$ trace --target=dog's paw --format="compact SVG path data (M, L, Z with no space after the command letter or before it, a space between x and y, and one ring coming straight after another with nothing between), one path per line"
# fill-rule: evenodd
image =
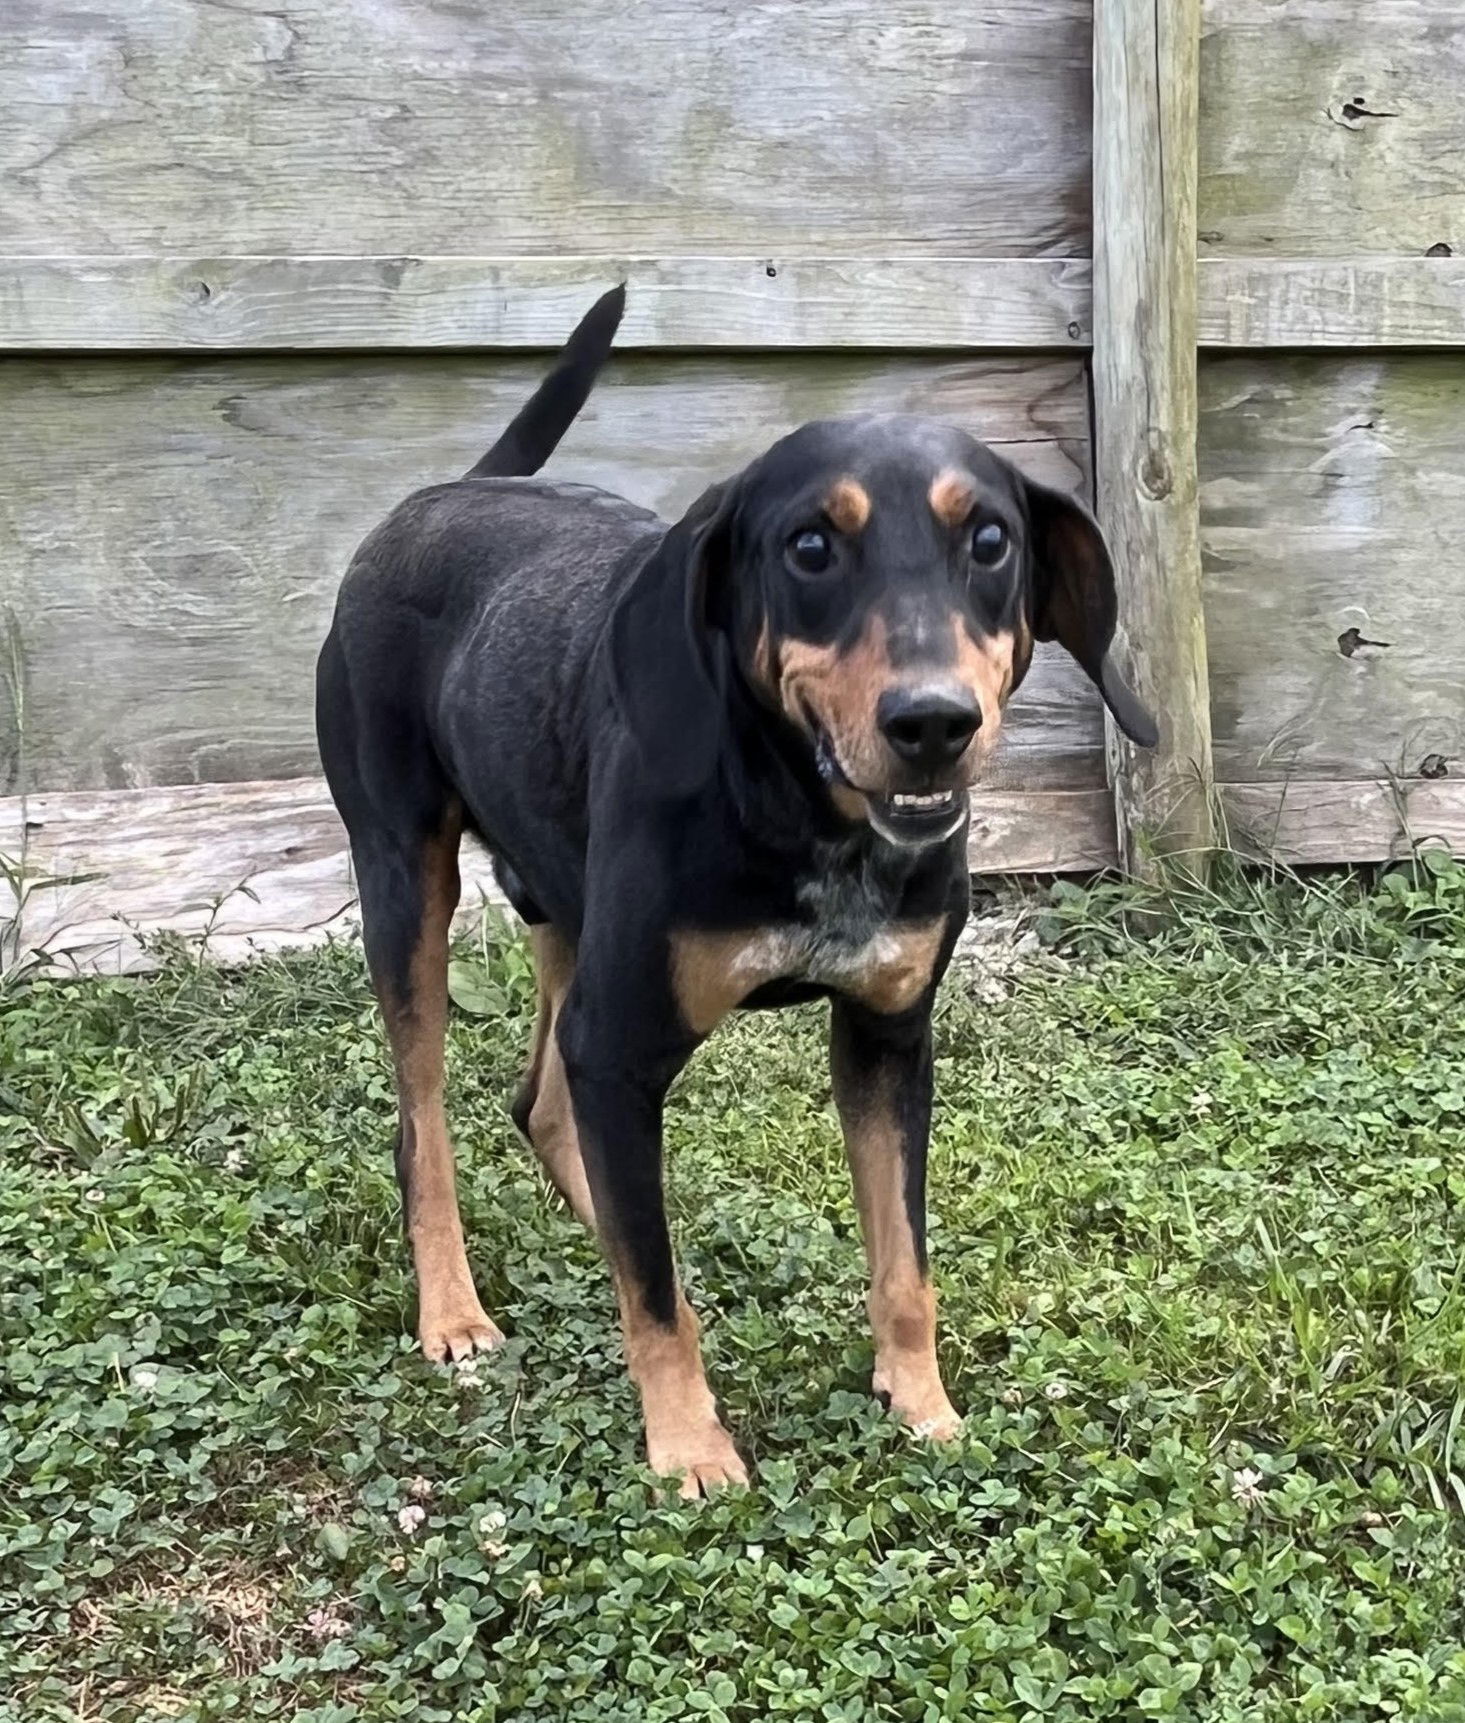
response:
M964 1421L951 1404L938 1377L926 1371L908 1373L877 1368L872 1384L874 1395L916 1436L924 1440L947 1442L954 1440L962 1431Z
M914 1416L907 1413L901 1413L902 1419L913 1435L921 1439L941 1443L951 1442L960 1435L964 1426L964 1420L948 1402L940 1409L933 1408Z
M648 1455L652 1471L667 1478L679 1480L679 1495L688 1501L707 1497L728 1486L747 1486L749 1478L748 1472L725 1429L714 1419L707 1425L659 1437L648 1436Z
M489 1352L503 1343L505 1335L475 1301L470 1305L421 1313L418 1329L419 1343L424 1356L434 1363L457 1363L479 1352Z

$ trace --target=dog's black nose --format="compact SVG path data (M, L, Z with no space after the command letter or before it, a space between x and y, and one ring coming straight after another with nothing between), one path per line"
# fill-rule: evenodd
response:
M962 754L981 725L981 709L974 696L963 689L944 687L937 689L893 689L881 696L877 709L877 724L894 752L905 762L931 771L954 763Z

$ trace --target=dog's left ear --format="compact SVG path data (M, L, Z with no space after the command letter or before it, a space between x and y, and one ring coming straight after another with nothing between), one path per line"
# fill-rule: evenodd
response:
M1109 652L1117 624L1117 597L1112 562L1099 525L1073 498L1023 478L1030 523L1034 581L1032 617L1035 638L1059 642L1097 686L1119 729L1134 743L1150 749L1158 742L1157 725L1120 674Z
M730 481L707 490L664 535L634 574L611 612L606 647L612 697L646 766L654 791L672 797L691 794L710 778L722 737L728 689L729 642L710 620L710 587L727 566L736 481Z

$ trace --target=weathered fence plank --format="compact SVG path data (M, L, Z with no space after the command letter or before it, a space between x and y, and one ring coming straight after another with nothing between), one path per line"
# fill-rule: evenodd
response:
M312 778L280 782L225 784L0 799L0 855L25 858L31 882L18 926L9 928L15 897L0 883L0 929L7 957L39 949L59 967L119 971L148 966L147 940L163 932L200 944L215 958L232 962L349 932L357 920L356 896L343 832L322 781ZM1226 839L1243 852L1304 864L1401 858L1419 844L1444 843L1465 851L1465 783L1351 781L1331 783L1254 783L1225 786L1221 794ZM1112 866L1116 859L1112 801L1103 789L1054 792L979 791L974 797L970 863L976 873L1078 871ZM461 926L475 918L485 902L503 907L483 852L469 840L464 849Z
M439 5L416 0L279 0L266 6L191 0L89 0L85 6L11 0L0 11L0 229L12 254L220 254L751 255L816 252L1005 257L1087 253L1088 0L990 0L979 9L953 9L942 0L886 0L878 7L782 0L744 6L731 0L526 0Z
M1202 518L1216 768L1222 779L1348 779L1441 770L1465 776L1465 566L1458 552L1465 530L1465 355L1234 356L1208 358L1201 368Z
M347 929L355 918L355 892L342 828L321 779L48 795L0 800L0 856L23 857L34 884L26 896L19 928L6 936L6 952L42 950L63 966L128 970L146 962L141 935L165 932L206 942L209 953L226 961L316 941ZM1105 790L1042 792L983 791L975 795L970 853L974 871L990 873L1099 868L1114 860L1112 810ZM502 903L482 851L470 841L464 853L464 920L486 901ZM15 912L15 898L0 881L0 930Z
M30 789L88 789L160 783L290 777L315 770L310 677L339 579L355 543L412 488L463 472L532 389L543 362L442 356L403 359L8 361L0 373L0 604L17 618L28 665ZM1075 359L938 360L774 355L754 359L617 359L552 464L555 474L608 487L669 513L803 419L858 408L919 410L965 424L1048 482L1076 486L1088 477L1088 428L1083 366ZM1086 685L1061 655L1048 654L1019 697L1002 779L1055 790L1103 782L1103 731ZM0 790L14 786L13 741L7 757L0 702Z
M663 258L276 257L170 258L27 258L7 260L0 272L0 349L19 351L232 351L556 348L591 298L619 278L629 282L628 310L616 340L620 349L1087 348L1091 343L1091 268L1088 259ZM1201 258L1198 267L1198 337L1202 346L1223 348L1465 346L1465 256L1359 259Z
M1218 793L1226 841L1244 855L1302 866L1402 859L1425 847L1443 846L1465 855L1465 783L1423 780L1353 779L1332 782L1242 783L1221 786Z
M1420 257L1441 244L1465 252L1465 200L1461 194L1461 90L1465 85L1465 34L1455 0L1204 0L1200 148L1200 240L1206 255L1343 258L1373 255Z
M589 302L620 278L629 282L627 312L616 339L619 348L1082 348L1089 344L1090 269L1087 259L882 259L841 257L615 258L333 257L169 258L58 257L9 260L0 269L0 349L81 351L492 348L558 348Z
M1391 347L1465 347L1465 256L1360 259L1204 258L1199 263L1198 338L1203 346L1224 348Z
M1199 867L1212 839L1209 797L1211 758L1208 690L1196 507L1196 376L1195 141L1199 0L1096 0L1094 19L1094 395L1096 488L1099 511L1114 553L1127 649L1120 652L1141 699L1159 719L1161 743L1152 751L1142 750L1110 731L1119 852L1128 871L1147 872L1152 850L1189 858Z

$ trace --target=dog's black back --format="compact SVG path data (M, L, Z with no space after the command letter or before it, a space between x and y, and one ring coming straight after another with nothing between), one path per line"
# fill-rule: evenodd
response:
M578 844L564 845L566 832L582 834L595 689L593 659L618 582L638 551L665 529L655 516L598 490L525 478L468 478L415 493L363 542L346 576L320 674L319 723L323 753L336 759L342 812L350 829L357 795L395 810L406 800L436 818L450 789L462 799L466 823L510 870L521 856L544 902L538 909L517 886L520 912L578 933L582 901ZM366 702L348 692L364 685L370 692Z

